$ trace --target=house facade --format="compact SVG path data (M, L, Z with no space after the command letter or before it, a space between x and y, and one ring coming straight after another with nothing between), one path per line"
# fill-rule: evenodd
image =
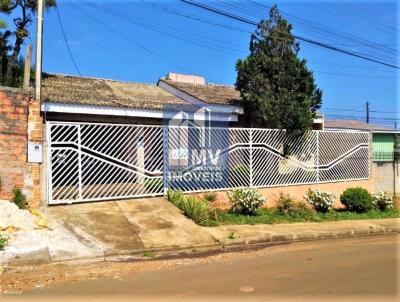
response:
M0 189L0 199L10 199L15 186L23 189L32 207L63 203L95 201L158 195L164 195L166 174L164 162L169 149L174 149L178 162L183 159L178 148L173 148L173 144L180 145L185 136L170 134L167 147L162 120L176 116L176 108L194 107L207 108L208 116L215 128L213 134L220 141L228 138L229 171L222 173L225 185L203 187L203 183L179 182L186 192L229 189L233 187L250 186L259 188L268 198L277 195L281 191L294 194L294 198L300 198L310 186L335 193L350 185L373 188L369 173L368 150L368 137L363 133L352 133L332 131L313 131L304 141L296 143L290 156L286 157L283 149L288 140L282 131L271 129L253 129L243 128L243 109L240 105L240 94L233 86L208 84L203 77L170 73L155 84L134 83L102 79L49 74L43 76L41 102L34 100L30 91L4 88L0 89L3 106L0 115L1 128ZM322 129L323 116L318 116L315 121L314 129ZM355 169L349 169L357 158L362 159ZM331 143L341 141L341 145L331 148ZM229 125L224 128L217 125Z

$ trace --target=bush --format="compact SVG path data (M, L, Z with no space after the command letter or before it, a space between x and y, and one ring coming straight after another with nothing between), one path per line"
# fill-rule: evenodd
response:
M325 213L327 212L334 206L336 198L334 194L332 193L322 192L318 190L312 190L310 188L304 198L317 212Z
M7 235L1 234L0 235L0 250L3 250L4 248L7 244L9 239Z
M187 196L189 197L183 199L180 204L180 208L184 214L186 216L191 219L197 224L205 226L209 224L210 217L210 213L207 204L198 200L193 196Z
M27 205L26 197L23 193L20 188L16 187L14 187L12 191L13 195L12 202L16 204L17 205L19 209L25 209Z
M373 198L369 192L365 189L360 187L356 187L354 188L349 188L344 191L340 197L341 203L345 206L347 210L355 212L360 213L366 212L372 209L374 205L373 202Z
M306 203L302 202L296 202L289 196L291 195L285 195L281 192L277 204L276 209L276 213L280 215L286 215L292 217L302 217L312 215L314 214L314 210L307 205Z
M206 226L207 225L212 225L213 223L211 220L211 212L209 208L207 203L198 200L193 196L189 196L185 198L182 191L178 190L168 189L167 194L167 199L182 211L184 215L193 220L197 224Z
M256 214L256 210L264 204L265 199L256 189L246 188L241 188L228 192L229 200L231 204L231 210L235 213L247 215L252 215Z
M381 191L379 193L373 196L373 201L376 208L382 211L387 211L385 210L393 209L393 201L392 197L388 196L385 192Z
M210 202L208 203L213 202L216 200L217 195L214 193L205 193L203 196L205 201Z
M184 199L183 192L179 190L168 189L167 194L167 199L177 207L180 208L180 205L183 199Z
M296 206L294 201L290 196L289 194L285 195L281 192L278 199L276 207L277 212L281 214L287 214L291 212L295 212L296 210Z

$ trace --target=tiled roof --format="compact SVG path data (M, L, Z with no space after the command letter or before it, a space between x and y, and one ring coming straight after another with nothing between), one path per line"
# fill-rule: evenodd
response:
M172 105L187 104L187 103L168 92L155 85L149 84L125 82L104 79L79 77L63 75L47 74L43 75L42 90L42 96L44 101L72 104L91 105L121 107L140 109L162 109L163 105Z
M240 94L233 86L220 85L212 84L197 84L189 83L174 81L169 80L165 78L161 78L160 81L161 81L193 97L194 97L203 102L209 104L235 105L239 105L241 99Z
M356 120L325 120L325 128L328 129L347 129L352 130L373 131L393 131L395 132L400 130L392 128L391 128L378 125L374 124L369 124Z

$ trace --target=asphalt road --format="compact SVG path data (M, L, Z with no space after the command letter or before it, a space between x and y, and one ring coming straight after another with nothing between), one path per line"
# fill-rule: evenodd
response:
M167 301L171 300L190 301L226 301L249 300L254 301L285 300L308 301L312 300L319 301L336 300L347 301L399 301L397 272L399 268L398 235L387 235L356 238L307 242L271 247L259 251L241 254L226 261L197 264L164 270L140 272L126 275L118 279L108 278L60 284L45 288L39 288L19 296L7 297L13 299L18 298L24 301L35 299L42 301L52 300L77 301L78 299L86 301L147 301Z

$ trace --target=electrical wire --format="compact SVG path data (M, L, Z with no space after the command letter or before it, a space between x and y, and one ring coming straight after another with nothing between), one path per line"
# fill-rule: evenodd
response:
M187 72L195 74L195 72L163 56L158 54L152 50L142 45L141 44L122 33L116 30L103 22L92 16L86 12L74 6L73 4L66 2L67 6L68 5L75 10L84 15L95 22L106 28L110 31L121 37L132 44L150 54L155 57L172 65Z
M74 58L68 42L62 23L59 11L57 4L55 7L59 24L64 40L68 50L69 56L78 74L82 77L82 73L80 71Z
M195 35L195 34L182 29L152 21L147 20L143 18L131 16L118 11L111 8L99 5L90 1L84 1L84 4L90 7L94 8L123 20L145 28L188 43L194 44L201 47L212 50L227 54L232 54L232 52L238 54L242 54L245 52L241 49L226 46L231 43L215 39L199 34ZM179 31L180 35L175 34L155 27L155 25L171 29L175 31ZM200 38L205 41L200 41L186 38L182 36L182 33L188 34L194 36L198 39ZM139 19L143 20L148 23L146 24L138 21ZM210 40L215 40L214 45L212 45Z
M331 36L346 39L352 41L359 42L361 46L366 46L378 49L379 50L384 51L383 47L386 51L390 51L396 54L398 50L392 48L387 45L374 42L368 40L354 35L343 32L333 28L331 28L325 25L320 24L287 12L280 10L283 15L286 16L293 21L306 26L318 32L322 32L327 34ZM271 6L259 3L255 1L250 0L246 0L246 1L255 5L262 8L271 9ZM345 44L341 46L346 46Z
M350 51L333 46L319 41L317 41L297 35L291 34L296 39L307 43L338 52L372 62L396 69L400 69L400 67L395 65L378 60ZM215 13L238 21L244 23L251 25L257 26L258 23L243 17L221 10L217 8L194 1L184 0L178 0L180 1L193 6ZM284 35L288 35L287 33L279 32Z

